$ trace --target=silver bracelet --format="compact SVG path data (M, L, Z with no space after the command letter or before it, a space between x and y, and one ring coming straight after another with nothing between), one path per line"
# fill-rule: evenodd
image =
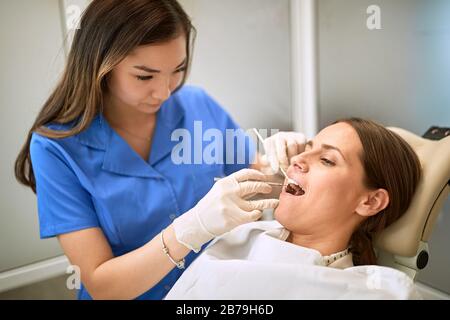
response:
M185 269L185 260L184 258L178 262L176 261L170 256L169 251L164 242L163 233L166 230L162 230L160 234L161 242L163 251L174 265L179 269Z

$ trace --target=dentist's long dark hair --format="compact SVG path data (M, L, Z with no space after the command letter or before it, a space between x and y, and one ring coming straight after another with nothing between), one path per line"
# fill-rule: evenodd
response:
M384 210L366 219L354 232L350 241L350 250L353 256L353 264L358 265L372 265L378 262L374 251L373 244L374 237L402 216L407 210L411 202L418 184L421 177L421 165L417 155L407 142L395 133L372 121L354 118L336 121L349 124L357 132L363 147L363 152L360 157L365 173L364 182L366 187L370 189L384 188L389 194L389 204Z
M134 49L139 46L162 43L173 39L181 35L186 36L186 48L188 68L192 57L192 46L196 33L187 14L176 0L93 0L83 14L80 21L80 29L76 30L66 66L61 78L53 92L43 106L27 135L26 141L21 150L15 162L15 173L16 179L36 192L35 180L30 157L30 143L33 132L51 138L65 138L79 133L88 128L94 118L103 109L103 95L106 91L106 76ZM74 127L67 131L56 131L46 128L46 124L53 123L65 124L75 121ZM175 91L185 84L188 69L184 74L180 85Z

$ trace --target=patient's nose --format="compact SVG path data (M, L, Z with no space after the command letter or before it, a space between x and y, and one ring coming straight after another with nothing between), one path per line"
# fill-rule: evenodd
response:
M305 157L301 154L298 155L291 158L291 165L295 167L296 169L300 169L303 172L307 172L308 170L308 166L306 160L305 162Z
M293 156L290 160L290 165L291 165L295 164L298 160L298 159L300 156L300 154Z

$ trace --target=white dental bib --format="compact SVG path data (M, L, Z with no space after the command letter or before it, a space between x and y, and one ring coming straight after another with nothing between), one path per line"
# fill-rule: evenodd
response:
M243 225L214 240L183 274L166 297L166 299L306 299L403 299L418 298L412 280L405 274L394 269L377 266L352 266L351 255L346 255L327 267L324 259L318 251L293 244L285 241L289 233L276 221L262 221Z

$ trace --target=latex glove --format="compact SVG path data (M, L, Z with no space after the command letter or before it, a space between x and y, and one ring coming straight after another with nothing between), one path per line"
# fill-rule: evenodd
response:
M278 174L280 165L285 171L289 167L291 158L303 152L305 148L306 140L304 134L295 132L279 132L264 140L263 147L264 145L265 155L261 157L262 167L261 171L267 174Z
M261 193L257 194L253 194L249 199L253 200L270 199L279 199L281 193L283 189L283 185L286 181L284 176L280 174L271 174L272 170L269 164L266 176L266 181L269 182L275 183L281 185L271 185L272 189L273 190L269 193L265 194Z
M200 200L196 206L179 217L173 222L176 237L178 241L190 249L196 252L200 250L202 245L215 237L223 234L242 224L258 220L262 214L262 210L269 208L275 208L278 204L278 199L251 200L247 200L247 197L256 193L267 193L271 192L271 186L264 182L267 176L256 170L248 169L243 169L216 182L210 191Z

